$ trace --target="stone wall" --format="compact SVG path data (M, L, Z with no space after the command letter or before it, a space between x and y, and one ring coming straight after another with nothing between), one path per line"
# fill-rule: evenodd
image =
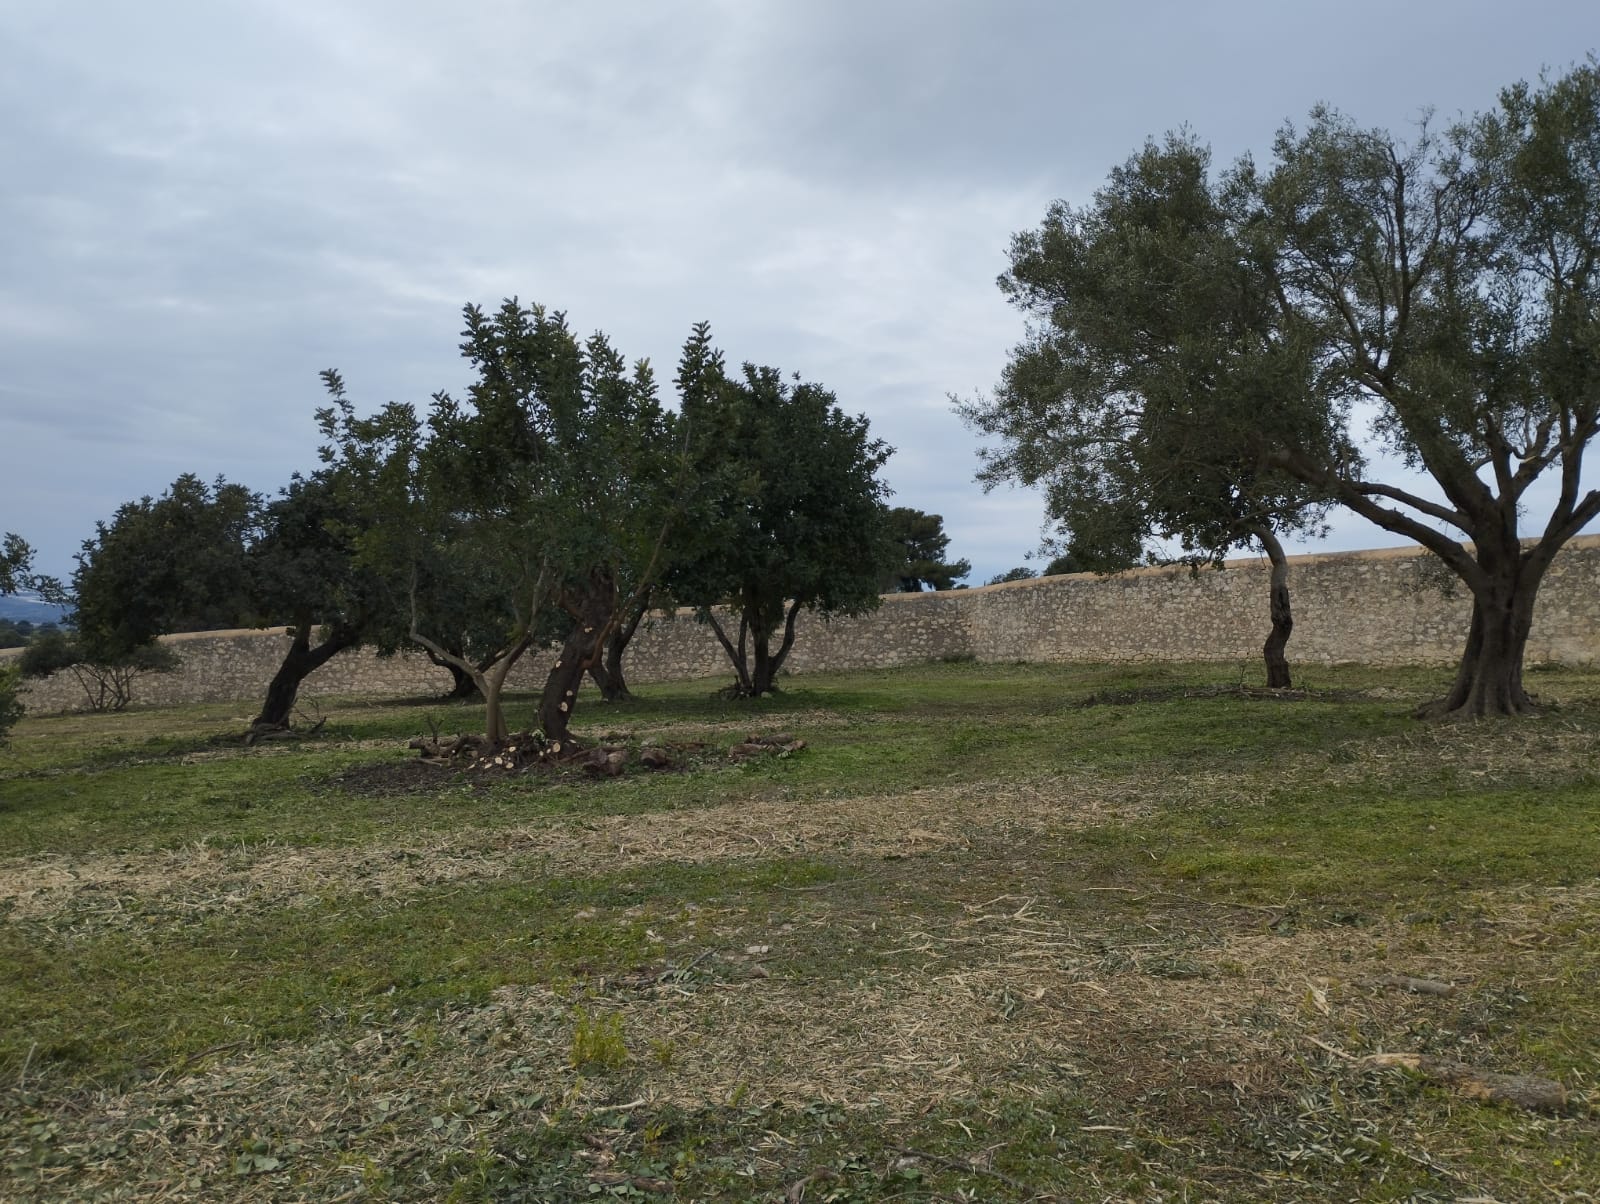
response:
M1256 661L1269 626L1266 561L1258 558L1231 561L1224 570L1140 569L1110 577L1060 576L952 592L886 596L877 611L861 618L826 621L803 614L788 668L796 673L886 667L946 658L971 658L981 662ZM1290 577L1297 623L1289 650L1291 663L1431 664L1452 662L1460 653L1470 613L1468 598L1433 557L1414 548L1293 557ZM258 703L287 646L283 629L184 634L165 638L184 661L179 673L142 680L135 689L140 704L235 700ZM1576 538L1556 559L1541 590L1527 659L1589 665L1600 663L1600 535ZM713 635L687 612L648 619L629 650L628 673L634 683L732 675ZM449 688L450 676L417 654L382 659L364 650L339 656L305 682L301 696L433 696ZM69 673L25 686L24 701L37 713L82 707L82 693ZM548 670L549 656L528 657L512 680L516 689L534 689Z

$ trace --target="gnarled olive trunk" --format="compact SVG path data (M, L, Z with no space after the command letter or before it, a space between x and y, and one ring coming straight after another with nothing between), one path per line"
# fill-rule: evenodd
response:
M616 590L609 575L595 572L580 591L563 598L563 604L574 621L546 680L538 713L540 728L554 751L559 752L571 744L570 722L584 675L599 662L615 620Z
M449 672L452 678L451 688L442 697L447 701L464 701L473 699L479 696L478 685L472 673L459 662L444 659L427 649L423 650L432 664ZM488 666L480 664L477 669L481 672Z
M1505 580L1492 580L1487 589L1475 592L1467 640L1452 687L1446 697L1422 708L1419 713L1428 717L1479 717L1529 714L1539 709L1523 687L1523 667L1539 577L1507 572Z
M352 625L337 621L330 627L326 638L314 648L310 645L311 618L308 613L297 617L289 650L269 685L261 712L252 723L253 727L285 727L289 723L301 684L308 676L338 653L355 646L360 642L360 631Z
M1271 632L1263 647L1268 689L1291 688L1292 678L1285 651L1293 630L1293 617L1288 582L1289 570L1287 558L1281 543L1270 528L1262 527L1256 533L1268 557L1270 566L1270 598Z

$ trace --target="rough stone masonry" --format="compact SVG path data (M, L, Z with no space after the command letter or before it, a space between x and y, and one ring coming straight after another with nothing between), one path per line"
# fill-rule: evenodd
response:
M950 592L888 595L874 614L827 621L804 614L787 668L796 673L887 667L947 658L985 662L1256 661L1269 628L1266 562L1258 557L1230 561L1224 569L1144 568L1104 577L1083 573ZM1459 658L1471 604L1465 591L1434 557L1415 547L1293 557L1291 578L1296 624L1289 652L1291 663L1448 664ZM284 628L165 636L183 661L178 673L142 679L135 688L138 705L260 699L286 648ZM1557 556L1540 591L1527 661L1590 665L1600 661L1600 535L1576 538ZM647 619L628 652L628 679L634 683L731 675L713 634L686 610ZM365 649L340 655L304 683L302 701L322 696L426 696L444 693L451 679L418 653L382 658ZM84 696L70 673L25 685L23 700L34 713L81 709ZM533 689L542 684L553 653L524 657L510 688Z

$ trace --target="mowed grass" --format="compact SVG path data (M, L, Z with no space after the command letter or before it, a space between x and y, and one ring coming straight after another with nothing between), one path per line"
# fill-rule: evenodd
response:
M599 781L574 770L494 777L419 768L405 741L430 730L472 730L475 710L433 702L329 702L315 738L245 749L243 704L25 719L0 759L0 1190L1 1198L938 1200L1585 1199L1600 1193L1600 1125L1591 1106L1600 1050L1600 674L1550 668L1529 678L1551 709L1528 721L1426 726L1410 710L1445 685L1444 671L1307 667L1290 698L1240 688L1252 667L960 666L789 678L780 697L739 704L715 696L713 681L647 686L627 705L581 701L576 728L588 739L672 748L678 768ZM1420 1053L1492 1071L1560 1080L1570 1106L1551 1114L1471 1101L1445 1084L1359 1062L1374 1052ZM783 731L807 741L803 751L736 762L726 751L750 733ZM1396 975L1446 983L1451 995L1416 995L1383 984ZM534 699L515 700L512 724L531 723Z

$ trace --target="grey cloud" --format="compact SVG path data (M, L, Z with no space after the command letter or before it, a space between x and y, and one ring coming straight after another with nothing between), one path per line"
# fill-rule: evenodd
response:
M944 401L991 385L1022 328L993 287L1010 234L1037 222L1054 196L1080 200L1147 135L1187 121L1224 157L1265 145L1276 126L1325 97L1364 121L1400 127L1430 101L1445 111L1488 105L1496 87L1580 55L1595 33L1585 3L1524 4L1513 24L1498 4L1353 4L1334 10L1267 4L1096 6L1035 2L588 3L581 6L205 0L117 6L68 2L0 9L0 152L8 166L0 221L0 527L25 531L57 572L98 517L190 470L270 489L314 462L317 370L338 365L363 405L460 386L459 305L515 293L567 309L580 329L605 328L626 355L654 359L664 382L690 322L707 317L731 358L774 363L824 382L900 451L887 470L900 503L938 511L979 579L1017 563L1038 542L1039 504L1031 494L977 490L972 440ZM1382 536L1340 527L1340 539L1371 544Z

